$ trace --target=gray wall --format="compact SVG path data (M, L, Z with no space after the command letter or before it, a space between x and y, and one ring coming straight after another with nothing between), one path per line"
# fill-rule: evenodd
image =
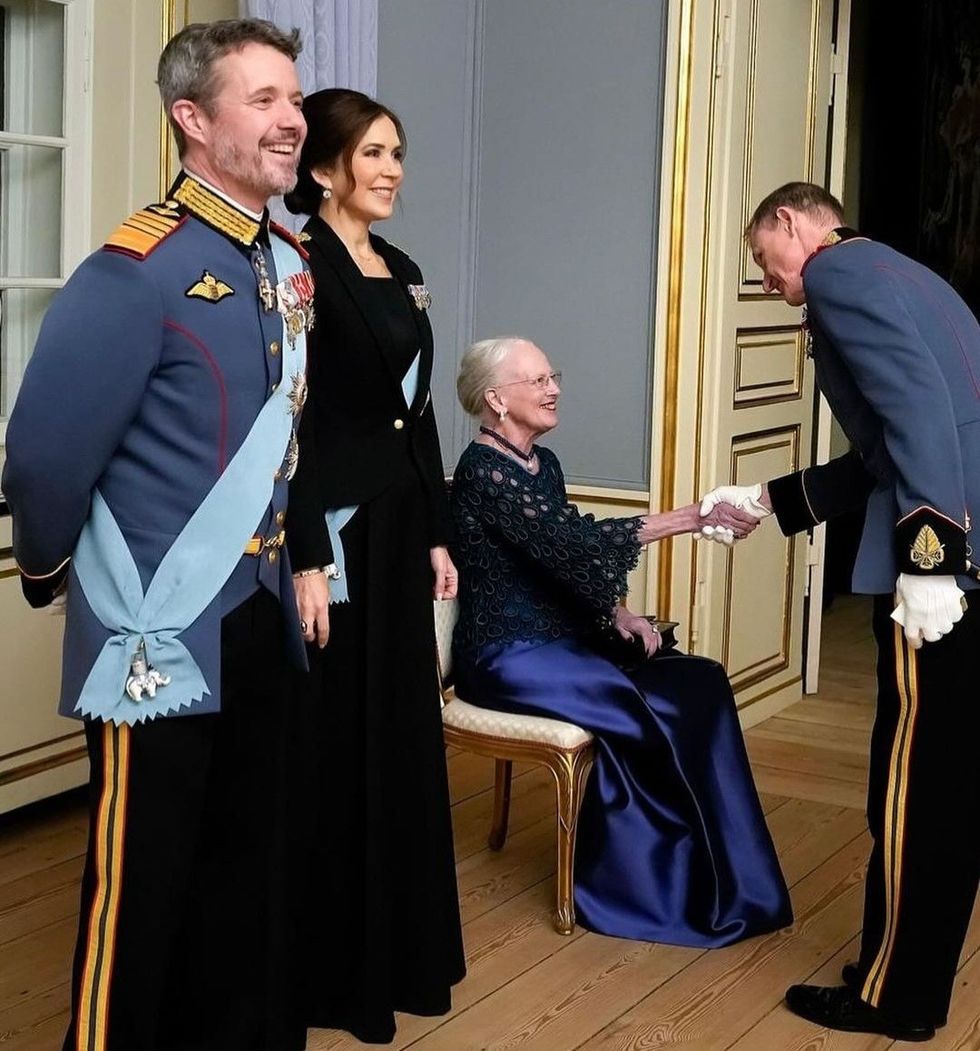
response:
M406 248L422 267L432 295L437 358L433 391L449 465L472 433L452 394L456 363L469 339L516 332L533 338L565 373L562 426L545 441L559 452L569 478L591 484L644 489L648 483L654 253L662 114L665 3L643 0L380 0L378 95L402 115L410 140L402 214L378 230Z

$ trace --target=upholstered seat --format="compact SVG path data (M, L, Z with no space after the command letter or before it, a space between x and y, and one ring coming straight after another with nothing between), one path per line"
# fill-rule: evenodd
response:
M527 716L504 713L478 707L457 698L447 701L442 712L444 726L457 730L508 740L525 741L565 749L572 749L591 742L592 735L575 725L543 717Z
M504 713L476 706L456 696L451 683L451 648L453 631L458 615L457 602L451 600L434 603L438 665L443 706L442 715L446 743L495 759L495 794L493 819L488 842L491 849L500 851L506 839L509 814L512 765L515 760L546 766L553 774L556 790L557 828L557 900L554 924L559 933L570 934L576 925L572 897L572 870L576 829L583 787L593 760L593 736L574 724L547 718Z

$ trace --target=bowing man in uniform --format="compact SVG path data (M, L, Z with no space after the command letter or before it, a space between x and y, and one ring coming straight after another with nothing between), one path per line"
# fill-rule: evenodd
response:
M865 524L853 576L854 591L875 595L873 623L878 650L877 712L871 743L868 815L873 844L867 877L860 959L844 968L842 987L792 986L785 997L791 1011L828 1028L884 1034L898 1040L928 1040L945 1021L958 960L965 937L980 876L980 773L975 754L980 731L975 665L980 646L980 592L970 546L971 517L980 510L980 325L950 285L909 258L843 227L841 205L820 186L793 182L773 192L758 206L745 233L764 276L764 288L793 305L804 305L818 384L851 441L854 451L830 462L752 487L725 486L708 494L701 511L724 499L762 516L772 511L787 536L855 507L866 507Z
M83 719L91 763L91 828L73 976L68 1051L216 1050L289 1051L305 1047L305 1030L292 1004L296 951L289 905L299 864L289 773L296 765L289 746L298 713L289 688L289 665L305 666L305 656L284 540L288 480L296 464L296 427L305 396L305 342L312 319L312 284L300 246L267 219L266 198L291 188L306 128L294 63L300 41L265 21L237 20L187 27L168 44L159 60L159 86L185 168L164 201L135 213L75 272L48 312L9 425L4 487L13 515L14 547L28 600L40 607L68 587L61 713Z

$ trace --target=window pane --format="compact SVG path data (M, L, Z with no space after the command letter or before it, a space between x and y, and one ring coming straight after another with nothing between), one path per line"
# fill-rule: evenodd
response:
M0 145L0 275L7 277L41 277L56 278L61 276L62 170L63 151L56 147Z
M64 6L51 0L0 0L0 130L17 133L58 136L63 135Z
M21 376L34 347L43 316L57 290L53 289L5 289L0 292L0 416L8 417L19 389Z

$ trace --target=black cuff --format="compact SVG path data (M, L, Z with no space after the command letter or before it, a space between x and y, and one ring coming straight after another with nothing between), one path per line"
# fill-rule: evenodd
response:
M32 608L42 608L50 605L65 583L69 569L69 564L66 560L64 565L52 575L41 578L32 578L22 574L21 579L22 593Z
M967 559L967 541L965 527L929 507L920 507L899 521L895 531L897 568L900 573L920 575L938 575L959 574L965 571Z
M770 502L781 530L786 537L811 528L818 523L808 503L803 481L803 470L768 481L767 485Z

